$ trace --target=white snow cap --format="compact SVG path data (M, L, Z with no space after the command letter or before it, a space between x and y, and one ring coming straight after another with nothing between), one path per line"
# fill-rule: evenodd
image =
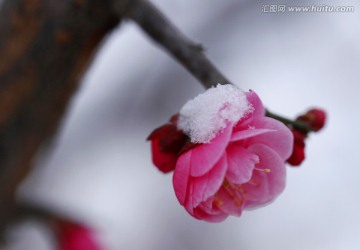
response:
M247 100L244 92L236 86L228 84L224 85L219 84L215 87L211 88L200 94L192 100L189 101L182 107L177 124L177 127L186 133L190 138L192 143L208 143L220 132L226 127L227 123L235 124L237 122L246 114L253 111L253 107Z

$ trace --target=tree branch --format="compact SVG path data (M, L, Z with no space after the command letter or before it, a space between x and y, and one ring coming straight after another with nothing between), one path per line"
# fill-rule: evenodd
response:
M291 127L306 134L306 133L313 132L313 130L309 127L308 123L298 120L292 120L276 114L271 112L268 110L266 110L266 116L267 116L280 121L289 127Z
M191 41L186 37L153 5L149 1L143 0L134 0L129 10L128 15L132 19L153 39L162 46L196 78L200 81L205 88L209 88L219 83L222 84L229 84L230 82L210 61L204 54L202 46Z
M87 67L97 46L102 39L119 21L120 17L116 16L112 8L114 4L109 0L73 0L69 1L47 0L7 0L1 5L0 16L0 56L0 152L0 235L15 211L15 191L19 183L28 173L32 164L32 160L39 147L50 138L55 131L72 95L76 90L83 73Z

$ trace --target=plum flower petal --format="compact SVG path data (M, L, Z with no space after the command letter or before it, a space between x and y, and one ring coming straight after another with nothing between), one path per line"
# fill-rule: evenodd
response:
M191 160L191 165L190 176L200 176L208 172L220 158L228 143L231 135L231 126L227 126L223 131L208 144L202 144L192 149L193 152Z
M238 141L253 137L254 136L255 136L271 132L276 132L276 130L272 129L255 129L254 127L250 127L251 129L246 130L242 130L234 132L233 133L231 137L231 141Z
M175 194L181 205L185 204L186 197L187 195L188 185L190 174L190 165L192 153L192 151L190 151L183 153L179 158L176 164L176 168L174 172L173 179L173 183L175 191L176 190Z
M199 177L192 177L190 181L191 188L192 192L192 204L184 206L189 208L189 211L192 211L192 207L196 207L198 205L203 201L208 199L211 196L219 189L223 182L227 167L227 163L226 156L222 156L222 157L213 167L209 172L209 173Z
M259 169L253 171L253 175L251 180L243 185L243 189L244 189L248 198L246 199L245 204L245 209L254 208L266 205L272 201L282 192L285 187L286 168L284 166L284 162L278 154L273 149L268 146L261 144L253 144L247 149L251 152L259 156L260 162L257 167ZM260 170L262 169L269 169L268 173Z
M258 96L254 91L250 90L250 91L245 93L246 97L248 101L254 108L253 113L252 111L252 116L255 117L264 117L265 115L265 109L262 103L262 102Z
M250 180L254 169L256 164L259 163L259 159L258 155L252 153L246 149L239 145L234 144L228 147L226 151L228 158L228 166L226 176L227 180L235 184L241 184L246 182Z
M207 208L203 205L200 205L194 209L194 217L200 220L203 220L209 222L214 222L214 223L223 221L224 220L230 215L218 209L213 209L211 205L211 208ZM211 204L212 204L212 199L210 199Z
M247 142L250 145L256 143L261 143L267 145L278 153L281 158L286 161L292 152L293 142L293 137L288 127L287 127L282 123L276 120L266 117L261 118L263 119L252 119L250 123L251 127L263 129L271 129L272 132L260 134L249 139Z

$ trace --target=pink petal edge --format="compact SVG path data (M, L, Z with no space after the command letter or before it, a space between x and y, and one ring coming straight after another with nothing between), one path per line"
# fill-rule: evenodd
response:
M190 162L192 154L192 151L190 150L181 155L177 161L173 177L173 184L176 196L182 206L185 202L188 187L188 183L190 168Z
M232 125L228 124L225 129L216 136L210 143L204 144L195 147L190 151L192 151L190 167L190 175L195 177L197 176L201 176L210 171L212 167L216 164L224 152L226 148L230 138L232 129Z

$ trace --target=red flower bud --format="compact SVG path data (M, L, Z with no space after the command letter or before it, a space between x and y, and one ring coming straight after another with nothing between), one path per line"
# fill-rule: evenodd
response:
M162 172L167 173L174 170L178 156L184 145L188 142L188 138L182 131L177 128L176 124L178 115L174 115L171 119L169 123L162 126L156 129L151 133L147 139L151 141L152 155L152 159L155 166Z
M297 120L299 120L305 122L306 122L310 129L314 131L318 131L324 127L326 120L326 112L320 109L312 109L305 113L305 114L298 117Z
M306 134L300 132L294 129L291 129L292 132L294 136L294 144L293 151L291 155L287 160L288 163L293 166L299 166L305 158L305 144Z
M58 238L58 249L61 250L99 250L101 249L92 234L92 231L88 228L79 224L74 223L74 222L62 219L56 219L55 221L57 240Z

